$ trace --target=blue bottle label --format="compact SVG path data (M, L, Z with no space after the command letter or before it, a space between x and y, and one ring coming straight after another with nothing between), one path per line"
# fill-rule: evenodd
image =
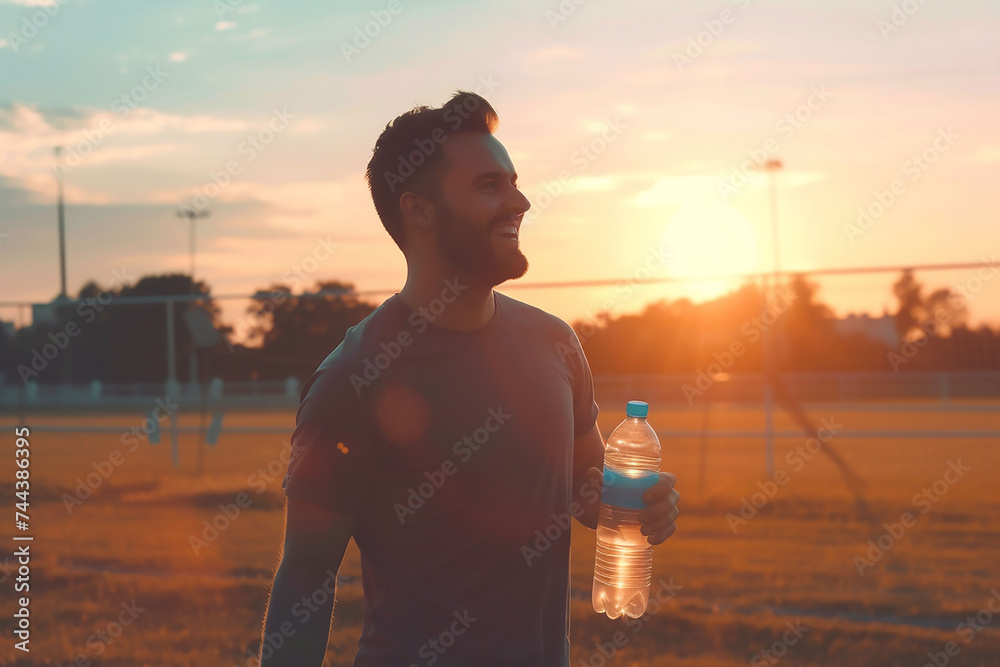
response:
M624 476L608 468L604 468L603 477L602 502L607 505L629 509L644 509L648 506L642 501L642 495L644 491L655 484L659 478L659 473L650 473L638 478Z

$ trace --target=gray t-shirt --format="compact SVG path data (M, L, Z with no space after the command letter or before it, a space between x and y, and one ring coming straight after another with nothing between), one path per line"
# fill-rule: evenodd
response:
M459 286L448 280L442 298L421 312L414 312L395 294L355 327L304 384L292 440L293 451L284 485L287 495L354 512L358 518L354 539L361 553L365 615L355 666L504 665L551 667L569 664L569 582L571 506L590 466L603 466L603 448L575 452L574 441L592 428L598 417L591 372L576 334L562 319L495 291L496 314L484 328L460 333L432 325Z

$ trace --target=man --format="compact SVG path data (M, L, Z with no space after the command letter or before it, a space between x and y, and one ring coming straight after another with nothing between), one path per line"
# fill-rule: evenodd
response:
M355 666L453 665L547 667L569 665L568 627L570 515L591 529L596 528L604 447L597 425L591 373L576 333L560 319L492 290L495 286L526 273L528 262L519 249L518 230L529 203L517 188L514 167L502 144L493 137L498 115L484 98L462 91L440 108L417 107L392 121L378 139L366 173L376 212L404 255L408 268L405 286L350 331L304 385L293 438L293 455L285 481L287 512L283 551L269 601L262 646L262 665L321 666L327 645L336 574L351 536L360 549L365 600L364 623ZM641 522L650 544L658 544L673 534L677 500L673 475L665 473L646 493Z

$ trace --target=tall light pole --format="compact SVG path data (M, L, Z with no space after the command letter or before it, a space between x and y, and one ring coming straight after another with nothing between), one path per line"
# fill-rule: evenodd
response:
M63 302L67 300L65 235L64 195L63 197L63 173L59 163L59 157L63 150L62 146L54 146L55 169L57 184L57 209L59 244L60 266L60 293L56 300L58 302ZM72 345L66 350L64 364L64 380L67 385L71 384L72 378ZM55 309L56 320L60 321L61 315L59 309Z
M209 216L209 211L205 210L199 210L192 208L183 206L178 209L177 216L187 220L189 225L189 247L190 263L191 293L194 294L195 270L196 238L196 219Z
M65 242L65 232L62 171L58 163L58 159L62 151L63 146L56 146L54 149L54 155L56 159L57 199L57 207L59 242L61 287L60 292L60 300L67 300L66 277Z
M763 169L767 171L769 176L770 194L770 208L772 228L773 252L773 273L775 288L780 272L780 257L777 212L776 183L776 172L783 168L783 164L778 159L772 159L763 164Z
M777 369L775 363L774 334L773 325L764 331L764 347L763 354L765 418L766 469L769 477L774 477L774 396ZM765 301L777 292L780 269L780 257L777 214L776 183L775 174L784 166L778 159L770 159L761 168L769 173L770 211L773 247L773 269L770 289L765 289Z
M202 209L196 209L182 205L178 210L178 216L187 220L189 227L190 278L190 294L195 294L195 267L196 245L196 219L209 216L209 211ZM190 384L192 388L197 387L197 347L192 345L190 357Z

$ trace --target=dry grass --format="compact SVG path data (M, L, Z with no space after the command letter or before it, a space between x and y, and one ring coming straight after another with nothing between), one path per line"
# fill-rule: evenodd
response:
M620 630L628 641L608 665L742 665L780 638L787 622L798 620L810 630L778 663L792 665L921 665L952 640L962 649L951 665L995 665L1000 654L1000 616L966 644L954 629L967 616L985 607L992 588L1000 588L999 443L982 440L835 440L831 443L868 484L865 495L877 522L873 524L858 509L833 465L822 454L795 472L783 457L804 439L779 441L775 459L790 481L734 536L725 517L765 479L762 443L737 439L711 439L704 452L698 439L664 442L665 467L679 475L683 512L677 535L657 550L655 574L683 586L676 598L645 619L640 631L594 613L589 603L594 534L582 528L573 532L572 665L601 665L595 645L609 643ZM127 453L117 436L41 433L32 436L32 515L33 528L32 651L26 660L6 642L0 650L0 665L66 665L82 654L93 665L140 666L246 665L247 650L255 647L282 530L280 475L258 494L247 477L277 458L283 436L223 434L218 446L203 451L203 475L195 476L197 444L193 436L182 439L180 470L171 469L168 443ZM362 619L359 556L352 544L345 562L327 665L351 665ZM830 415L849 429L1000 428L997 415L967 414L840 412ZM918 520L886 555L860 577L851 558L866 551L866 541L881 534L881 521L897 521L905 510L919 515ZM123 449L125 462L70 516L59 498L114 449ZM230 502L243 490L254 502L220 537L196 556L188 541L224 502ZM952 459L972 468L927 514L920 514L911 498L943 475ZM99 654L87 638L116 619L123 603L134 601L144 612ZM138 415L40 417L28 423L115 423L126 429L142 420ZM753 428L762 422L759 412L719 412L712 413L712 428ZM653 413L650 420L661 429L701 428L701 413ZM292 426L293 414L226 415L226 424ZM610 429L623 415L607 409L600 423ZM6 608L12 596L10 578L1 585ZM11 475L3 475L4 498L11 498ZM0 624L9 639L12 620L6 613ZM12 456L13 436L7 436L3 456Z

